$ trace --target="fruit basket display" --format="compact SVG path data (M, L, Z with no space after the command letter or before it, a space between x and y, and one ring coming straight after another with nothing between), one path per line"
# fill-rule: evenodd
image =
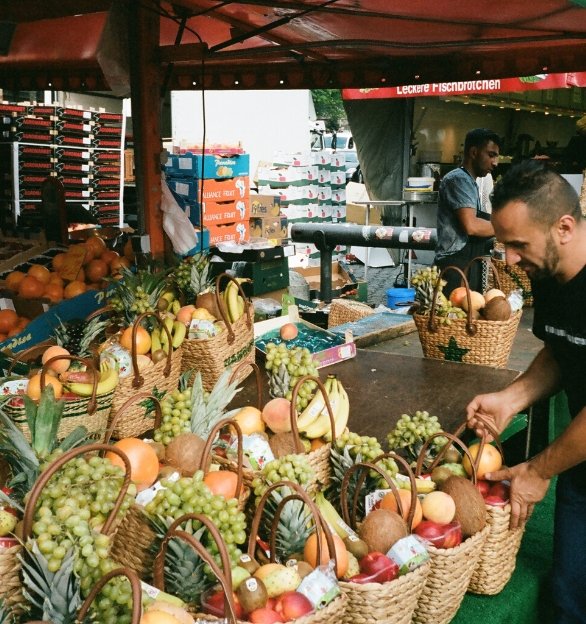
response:
M423 546L410 565L402 568L388 556L392 549L416 548L418 544L407 545L405 540L414 539L408 536L408 527L412 526L416 510L416 497L412 496L409 508L405 507L396 486L388 474L373 462L356 462L344 475L340 504L344 520L349 528L350 552L354 552L360 572L339 584L348 601L343 624L385 621L389 624L410 624L429 571L429 566ZM373 471L384 479L395 499L399 515L406 519L397 518L392 531L383 531L382 519L378 520L376 510L370 519L366 518L360 527L358 536L353 532L358 529L356 522L356 507L367 473ZM412 491L416 491L415 479L405 460L394 453L386 453L384 457L391 458L403 465L410 480ZM351 479L355 472L358 479L349 511L348 488ZM379 507L379 513L388 521L389 509ZM396 530L401 538L389 537Z
M522 294L524 307L531 307L533 304L533 298L531 282L526 272L516 265L508 265L504 259L493 257L492 262L495 268L502 291L507 295L516 290L520 290ZM495 247L495 251L502 253L504 258L504 246L500 243L496 243Z
M498 297L499 301L489 307L494 308L494 321L486 318L473 318L473 314L484 308L484 297L479 293L472 293L465 275L457 266L447 266L438 275L436 266L421 275L414 276L413 283L416 287L416 301L425 301L424 307L417 311L413 315L425 357L491 366L498 368L506 367L522 313L520 309L512 312L504 297ZM465 295L462 299L462 304L467 310L455 306L441 293L442 277L449 270L458 272L461 276Z
M254 313L253 306L246 296L240 282L224 273L217 276L215 284L215 292L216 304L221 316L218 333L200 338L186 340L183 347L183 356L181 366L181 371L195 370L201 372L204 388L209 392L225 369L242 361L253 362L255 356L253 323ZM225 297L221 297L221 284L223 279L229 279L225 292ZM251 372L243 367L239 373L239 380L243 380Z

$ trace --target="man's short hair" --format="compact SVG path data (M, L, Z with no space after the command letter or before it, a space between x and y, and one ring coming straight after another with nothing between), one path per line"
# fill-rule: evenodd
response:
M465 138L464 147L464 153L467 153L473 147L484 147L490 140L500 147L501 147L501 140L498 134L491 130L484 128L476 128L468 132Z

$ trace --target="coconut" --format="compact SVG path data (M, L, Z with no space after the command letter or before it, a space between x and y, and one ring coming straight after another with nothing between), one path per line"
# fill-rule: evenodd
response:
M486 320L495 321L505 321L510 318L512 311L511 305L505 297L494 297L486 304L483 310L483 316Z
M387 509L376 509L368 514L362 523L358 532L359 536L367 545L370 552L378 552L387 553L390 548L400 539L407 536L409 533L406 523L397 513Z
M174 467L184 476L192 476L200 467L203 452L205 445L204 440L194 433L186 432L177 436L167 445L165 457L167 463Z
M288 455L297 453L295 441L295 435L291 432L281 432L273 435L269 440L269 445L276 459Z
M466 538L482 530L486 524L486 509L484 500L479 491L470 480L457 476L452 476L445 481L439 486L440 490L450 495L454 500L456 507L456 513L454 519L460 523L463 537Z

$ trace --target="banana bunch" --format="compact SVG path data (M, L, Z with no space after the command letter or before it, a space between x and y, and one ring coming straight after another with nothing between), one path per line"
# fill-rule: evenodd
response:
M79 396L88 397L92 395L93 387L93 383L90 381L92 373L89 371L81 371L77 372L70 372L66 378L62 376L62 382L69 392ZM117 370L111 367L108 362L104 361L100 363L100 374L95 395L102 395L113 391L116 387L119 380L119 376Z
M177 349L182 344L186 337L187 332L187 328L185 324L178 321L167 315L162 321L168 330L171 336L171 343L170 345L167 333L162 327L155 327L151 333L151 354L159 350L163 350L167 355L169 352L169 348Z
M232 281L230 281L223 293L223 298L229 321L234 324L244 313L245 305L243 297L239 294L239 290L236 284ZM251 280L247 278L235 278L238 283L248 282Z
M436 489L436 483L430 479L424 479L415 477L416 490L418 494L426 494L431 492ZM411 484L409 478L400 474L393 478L394 482L399 489L411 490Z
M350 526L348 526L332 504L326 498L323 491L319 490L315 496L314 501L323 518L327 523L331 530L335 531L342 540L349 538L352 539L358 539L358 535L353 530Z
M322 392L318 389L313 398L298 418L297 425L300 433L304 434L306 438L313 439L323 437L328 441L332 440L331 424ZM324 385L333 411L336 436L340 435L346 428L349 416L349 398L341 382L333 375L329 375Z
M157 303L157 308L159 312L167 312L176 315L181 307L181 303L176 297L175 293L171 291L167 291L162 294Z

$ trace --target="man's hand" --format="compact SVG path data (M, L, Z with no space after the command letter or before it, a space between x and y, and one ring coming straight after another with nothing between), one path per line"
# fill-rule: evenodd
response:
M466 409L467 424L469 428L474 429L478 437L486 436L487 441L492 441L491 429L500 434L505 428L515 414L511 409L508 401L503 392L478 395L470 402Z
M486 480L493 481L510 480L510 498L511 510L510 529L524 526L531 515L535 504L545 498L550 480L542 478L529 461L510 468L505 468L485 475Z

